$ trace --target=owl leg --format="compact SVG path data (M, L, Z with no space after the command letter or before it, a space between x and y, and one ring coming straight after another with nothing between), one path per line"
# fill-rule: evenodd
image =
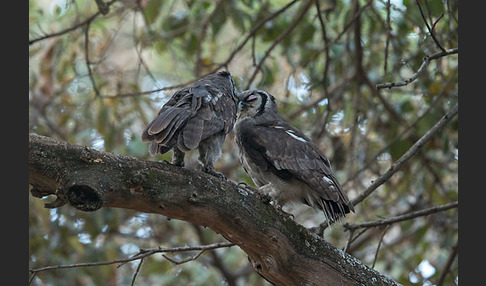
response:
M199 151L199 161L203 164L202 171L209 174L220 178L226 180L226 177L222 174L216 171L214 167L214 164L221 155L221 151L223 143L225 138L225 133L220 133L222 134L212 136L205 140L200 142L198 149Z
M260 194L263 194L264 198L270 199L270 204L274 206L275 209L282 213L285 217L290 218L293 220L296 219L294 215L283 210L282 207L286 202L282 200L281 195L281 191L277 188L271 183L268 183L268 184L261 186L258 190Z
M171 164L175 166L184 167L184 161L185 153L176 147L173 148L172 160Z

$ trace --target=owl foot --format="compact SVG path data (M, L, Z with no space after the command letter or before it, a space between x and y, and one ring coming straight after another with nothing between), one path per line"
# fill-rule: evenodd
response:
M223 174L216 171L215 171L214 167L206 165L202 167L202 170L203 172L211 175L221 179L223 180L227 180L227 179Z
M170 162L164 159L162 162L165 164L166 164L178 167L184 167L184 161L180 162Z
M278 204L273 204L274 208L287 218L290 218L291 220L295 220L295 216L292 214L287 212L282 209L282 208L283 207Z
M257 198L259 198L263 203L268 204L270 204L274 206L275 207L276 202L274 200L268 193L264 192L260 189L258 189L256 190Z
M236 185L238 185L238 187L244 186L242 187L256 193L257 191L258 190L254 188L245 182L240 182Z

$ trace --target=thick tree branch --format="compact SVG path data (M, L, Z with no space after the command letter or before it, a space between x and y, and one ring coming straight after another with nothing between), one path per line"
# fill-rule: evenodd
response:
M206 174L161 163L103 152L42 136L31 134L29 138L29 180L32 195L36 197L56 195L57 199L54 203L46 204L47 207L58 207L67 203L81 211L95 211L102 207L116 207L135 210L147 213L154 213L208 227L220 234L246 252L255 270L270 281L278 285L398 285L397 283L365 265L352 256L345 253L280 213L272 206L259 199L257 195L228 181L223 181Z

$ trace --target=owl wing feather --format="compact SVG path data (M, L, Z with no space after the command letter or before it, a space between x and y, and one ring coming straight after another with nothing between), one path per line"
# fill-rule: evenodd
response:
M203 80L190 87L184 88L175 93L167 103L162 107L157 116L144 130L142 134L142 139L144 142L155 141L162 147L156 148L151 142L150 153L163 150L166 152L176 144L181 151L188 151L198 147L200 142L217 133L223 131L227 133L231 131L236 117L236 105L233 98L227 95L220 89L210 84L210 81Z
M244 128L244 134L246 143L242 146L249 157L259 166L265 166L266 170L271 171L283 179L289 179L289 174L299 180L305 183L319 194L319 196L325 200L336 202L346 205L349 209L353 210L352 206L349 201L333 172L328 159L318 147L312 143L310 139L297 129L291 125L283 121L276 121L261 125L257 125L251 128ZM321 201L317 204L322 206Z

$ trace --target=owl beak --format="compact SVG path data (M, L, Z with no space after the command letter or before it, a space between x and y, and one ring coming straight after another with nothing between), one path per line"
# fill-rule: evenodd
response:
M238 109L241 110L245 109L247 105L244 101L239 101L238 104Z

